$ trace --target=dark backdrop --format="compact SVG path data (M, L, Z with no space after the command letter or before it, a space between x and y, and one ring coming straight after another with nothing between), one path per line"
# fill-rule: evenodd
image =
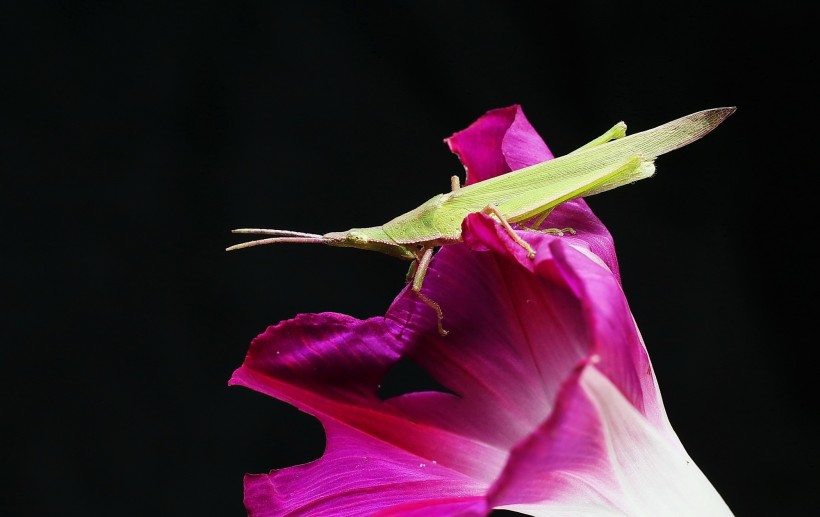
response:
M311 460L321 454L324 436L316 421L283 403L225 382L242 361L250 340L267 326L301 312L338 311L361 317L382 314L402 286L407 264L372 252L294 245L225 253L233 227L260 226L319 232L379 224L448 188L448 178L463 171L442 140L488 110L518 103L556 154L565 154L622 119L635 132L705 108L735 105L738 111L706 139L659 160L656 178L588 199L615 237L624 286L654 363L670 419L692 457L738 515L795 515L817 507L816 354L813 232L816 131L816 12L748 1L733 8L702 2L631 4L617 2L467 3L283 3L267 1L203 2L4 2L2 9L2 256L3 476L3 515L242 516L242 475Z

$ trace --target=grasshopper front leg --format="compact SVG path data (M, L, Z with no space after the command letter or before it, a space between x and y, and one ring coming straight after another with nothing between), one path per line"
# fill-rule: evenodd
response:
M437 321L438 331L441 336L446 336L449 332L443 328L443 313L439 304L425 295L421 293L421 288L428 269L431 262L434 249L433 247L423 247L417 253L417 257L411 265L406 277L407 283L412 283L411 289L423 302L434 310L437 316ZM458 191L461 187L459 176L453 175L450 179L451 192Z
M438 331L441 336L446 336L449 332L443 328L443 314L440 306L438 303L421 293L421 288L432 258L434 250L433 246L420 249L417 258L412 264L407 276L408 282L412 282L411 289L423 302L434 310L437 316L437 321Z
M459 177L457 175L453 175L452 177L451 175L451 192L455 192L457 190L461 188L460 181Z

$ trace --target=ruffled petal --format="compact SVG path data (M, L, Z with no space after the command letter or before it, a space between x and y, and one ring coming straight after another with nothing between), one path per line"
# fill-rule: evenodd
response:
M327 448L322 458L311 463L274 471L267 475L247 475L245 481L245 502L251 517L282 516L304 516L412 515L424 508L427 515L454 515L434 511L438 506L451 513L456 508L465 513L471 508L485 509L483 497L487 485L387 443L375 439L359 429L352 428L324 417L322 421L327 433Z
M449 393L435 392L415 393L382 401L378 396L378 385L411 341L404 336L408 333L391 319L381 317L362 320L331 313L314 315L303 315L270 328L254 340L242 366L234 372L229 384L242 385L284 401L318 418L323 422L340 422L374 440L388 443L419 458L419 463L436 463L476 479L491 480L504 463L507 452L485 441L469 440L456 431L460 425L456 417L439 409L456 405L459 398ZM430 418L423 422L410 419L402 405L405 399L413 399L413 403L431 408ZM449 381L443 376L444 385Z
M514 105L489 111L464 130L455 133L445 140L449 147L459 158L465 168L466 174L465 186L467 185L553 158L553 154L528 121L519 105Z
M527 119L519 105L489 111L467 128L454 134L445 141L453 152L457 155L467 171L466 185L552 159L553 154ZM601 258L620 280L620 275L612 237L607 229L591 210L583 199L576 199L557 206L541 227L546 228L571 228L576 231L576 236L566 235L569 241Z

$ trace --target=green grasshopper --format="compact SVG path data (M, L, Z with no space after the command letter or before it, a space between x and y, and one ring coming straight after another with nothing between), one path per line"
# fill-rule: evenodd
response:
M283 230L247 228L231 230L235 233L273 236L228 247L227 251L273 243L315 243L377 251L412 262L407 278L413 292L437 313L439 334L447 335L442 325L443 315L440 306L420 291L435 248L461 242L462 222L468 214L483 213L495 218L506 230L514 241L527 251L529 257L534 258L535 250L512 229L511 223L530 223L522 225L525 229L560 235L574 232L572 228L539 230L540 226L555 207L566 201L603 192L654 175L654 158L701 139L735 111L736 107L723 107L693 113L649 130L626 136L626 124L619 122L604 134L569 154L466 186L460 187L458 176L451 177L451 192L437 195L418 207L380 226L328 233L323 235Z

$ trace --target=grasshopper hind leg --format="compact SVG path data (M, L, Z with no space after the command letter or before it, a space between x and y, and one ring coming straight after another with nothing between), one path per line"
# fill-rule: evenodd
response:
M560 228L547 228L541 229L537 227L531 227L522 225L521 228L527 231L557 236L571 235L575 235L577 233L574 229L570 227Z
M576 231L572 228L569 227L565 228L549 228L541 229L540 227L553 210L554 207L544 211L526 224L522 224L521 227L526 230L552 235L561 236L566 234L575 235Z
M535 251L531 246L531 245L521 238L515 231L507 220L494 205L488 205L482 212L489 215L494 215L505 229L513 240L527 251L528 257L532 260L535 256Z

